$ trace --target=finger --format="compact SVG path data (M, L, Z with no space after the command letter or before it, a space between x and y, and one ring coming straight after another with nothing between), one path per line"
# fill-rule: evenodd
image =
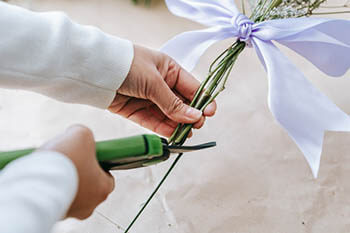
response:
M108 108L108 110L112 112L117 113L125 106L127 105L131 98L132 97L127 96L117 93L112 103Z
M205 109L203 113L204 115L205 116L210 117L215 115L217 107L217 105L215 101L214 101L208 105Z
M211 117L211 116L215 115L216 109L217 109L217 105L215 101L214 101L211 103L204 109L203 114L205 116ZM182 96L178 91L174 90L174 92L176 95L177 96L187 104L190 104L191 102L191 101Z
M204 116L208 116L209 117L214 116L217 108L216 102L214 101L211 103L204 109L203 114ZM187 104L190 104L191 101L182 96L180 93L175 90L174 91L174 92L176 95L177 96Z
M80 220L84 220L88 218L93 214L94 210L94 208L86 208L88 209L84 209L79 211L72 214L72 217L76 218Z
M133 121L138 124L153 131L154 132L166 137L170 137L176 126L176 124L170 124L168 120L164 115L164 119L160 119L153 114L152 112L145 109L141 109L143 110L136 111L128 117L128 119Z
M177 127L177 123L174 121L168 118L157 106L149 101L145 100L137 99L132 99L129 103L129 104L123 107L118 114L141 125L145 125L143 121L149 121L148 129L153 129L152 125L154 125L160 122L161 122L168 125L173 128ZM158 118L155 120L153 119Z
M117 97L111 106L110 106L108 110L112 112L120 115L127 118L130 115L137 110L146 108L152 105L152 103L151 102L147 100L130 97L118 94L118 99Z
M39 150L53 150L59 152L68 156L72 155L74 151L79 150L80 147L84 147L90 151L95 151L95 144L94 137L92 131L88 128L84 126L80 125L74 125L67 128L64 132L50 140L40 147ZM90 155L93 156L93 154Z
M152 89L151 100L160 108L163 113L171 119L177 122L184 123L193 123L198 121L202 115L202 112L185 104L179 97L175 95L163 79L161 78L162 81L159 81L156 86Z
M166 125L161 125L163 126L158 127L155 132L156 133L165 137L170 138L172 135L175 129L175 128L170 127Z
M188 138L191 138L193 135L193 131L191 130L188 135Z
M170 87L175 89L181 96L185 97L188 101L192 101L195 95L195 94L200 86L200 82L191 74L177 64L175 63L173 66L169 65L169 70L166 79L166 81ZM214 115L216 111L216 106L217 108L215 101L214 102L207 106L207 107L204 111L204 115L208 116L212 116Z
M94 201L96 201L95 206L94 208L101 203L107 199L109 195L114 189L115 185L113 176L108 172L106 172L101 169L100 170L100 174L99 172L100 178L98 184L99 184L97 187L95 196L99 197Z
M174 121L165 116L165 114L154 104L148 100L133 98L128 97L121 95L120 94L120 98L118 98L121 103L120 104L116 104L109 108L110 112L116 113L126 118L130 119L130 116L134 114L135 112L140 111L148 111L160 120L172 127L176 128L177 124L175 121ZM140 121L135 122L139 124Z
M113 176L108 172L105 172L106 176L106 183L107 187L106 188L106 192L109 194L114 190L115 186L115 180Z
M147 100L131 98L127 101L123 100L124 104L117 107L109 110L120 115L136 123L157 133L167 137L171 136L172 131L177 127L177 123L165 116L165 115L156 105L151 102Z
M177 127L178 123L168 118L158 107L159 106L153 105L149 108L149 109L152 114L160 120L167 124L168 125L174 128Z
M198 129L202 128L203 124L204 126L205 121L205 117L203 117L205 116L201 117L201 119L193 125L193 128Z
M200 82L195 78L188 72L179 66L175 61L171 60L168 69L165 79L170 88L175 89L178 93L184 97L189 100L192 100L196 92L200 85Z
M82 137L88 139L90 141L94 141L94 136L92 131L87 127L83 125L77 124L76 124L67 128L66 132L67 134L72 136L73 137Z
M147 111L150 107L152 104L152 103L146 100L138 99L130 99L130 100L123 108L119 109L121 110L117 113L126 118L138 111L144 110Z

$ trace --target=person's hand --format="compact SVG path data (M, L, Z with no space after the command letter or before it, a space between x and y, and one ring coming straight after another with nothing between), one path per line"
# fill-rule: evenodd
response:
M66 217L74 217L80 219L84 219L90 216L96 207L107 198L114 188L114 180L112 176L101 169L96 158L95 141L92 133L89 129L82 126L74 126L69 128L66 132L50 141L40 148L40 150L47 150L59 152L67 156L74 164L78 173L79 185L77 194L68 212Z
M192 75L180 67L175 61L165 54L135 45L135 53L133 62L131 68L127 77L119 89L115 98L109 108L109 110L135 122L144 127L169 138L175 129L178 123L193 123L195 128L202 128L206 116L214 116L216 109L215 101L205 109L204 114L188 105L193 98L196 91L200 85L199 81L195 79Z

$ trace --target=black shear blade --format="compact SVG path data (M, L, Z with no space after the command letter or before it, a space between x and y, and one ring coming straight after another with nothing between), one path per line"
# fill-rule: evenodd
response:
M201 145L189 146L169 145L168 147L168 151L169 149L170 153L181 153L195 151L201 150L209 148L214 147L216 146L216 142L210 142L209 143L199 144Z

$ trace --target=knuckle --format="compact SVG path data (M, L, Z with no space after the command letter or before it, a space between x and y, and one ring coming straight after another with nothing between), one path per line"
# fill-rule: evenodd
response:
M172 59L168 58L169 67L174 68L178 68L178 66L176 62Z
M166 59L170 57L165 53L161 51L158 52L159 56L163 59Z
M177 113L181 111L183 109L184 105L184 103L180 98L176 97L177 98L173 98L175 99L171 101L173 102L171 102L166 110L166 112L168 115L172 115Z
M75 217L80 220L84 220L90 217L93 213L93 209L88 209L83 211L82 211L76 216Z
M158 55L161 62L162 60L162 63L169 63L174 60L169 56L163 52L158 52Z
M198 129L202 128L205 123L206 118L205 118L203 115L199 121L195 123L193 127L196 129Z
M100 194L99 198L100 202L102 202L106 200L110 193L109 190L105 189L101 191Z
M152 73L154 74L150 76L144 84L144 91L145 99L154 100L156 99L159 93L159 92L162 88L162 82L164 82L164 80L161 75L157 73Z
M93 132L87 127L82 125L78 125L80 124L76 125L75 125L71 127L72 131L73 129L74 131L77 135L79 137L85 140L94 140Z
M104 184L100 189L99 196L99 200L102 202L108 198L109 194L113 191L114 187L114 180L112 178L108 177L104 183Z
M176 75L180 72L181 68L173 59L170 59L168 63L169 64L168 68L170 73L174 74L172 75Z
M144 95L145 99L153 99L155 95L155 88L156 90L155 86L157 82L157 80L153 81L153 77L151 80L147 80L144 85Z

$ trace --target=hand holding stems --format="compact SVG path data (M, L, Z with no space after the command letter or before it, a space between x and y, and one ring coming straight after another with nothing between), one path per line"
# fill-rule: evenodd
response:
M193 98L201 83L192 76L192 75L183 69L170 57L162 53L139 46L134 46L134 59L129 73L126 79L117 92L117 94L109 109L112 112L120 115L139 124L140 125L166 137L170 137L179 123L193 124L194 128L198 129L202 127L207 116L214 116L216 109L215 101L202 112L188 105Z
M181 136L183 141L192 134L191 131L192 127L198 129L202 127L207 116L214 116L216 109L216 104L213 98L201 100L199 105L196 105L201 93L205 91L204 86L189 73L177 64L173 59L166 55L140 46L135 46L135 51L134 60L130 71L126 79L118 91L116 96L109 108L110 111L123 116L155 132L164 136L169 137L175 133L181 132L180 126L186 126L186 132ZM128 227L125 232L128 232L134 223L146 207L172 170L181 156L178 156L174 163Z
M215 99L218 95L224 89L226 81L235 61L240 53L242 52L246 43L238 41L218 57L213 63L211 67L207 78L200 84L188 73L179 67L173 60L164 55L169 61L164 64L173 64L176 68L171 69L169 65L160 70L164 72L166 83L170 83L169 87L178 87L177 91L180 91L190 103L189 107L185 105L181 108L194 108L204 113L204 116L210 116L214 115L216 108ZM196 128L198 123L178 121L178 127L174 123L177 121L173 121L170 133L165 136L171 135L168 143L182 145L190 134L192 127ZM124 232L127 233L150 202L176 165L183 154L179 154L158 185L143 205L143 206ZM168 80L173 80L174 84L167 82L167 78L171 78ZM170 113L169 118L173 117ZM216 90L219 86L219 90Z
M110 174L103 171L98 162L96 156L95 141L92 133L88 128L81 126L73 126L68 129L62 134L51 140L41 147L39 150L43 151L47 150L51 151L55 151L63 154L71 160L75 166L78 174L78 178L79 182L78 189L75 199L70 207L66 217L74 217L80 219L88 218L99 204L104 201L113 190L115 185L114 183L114 179Z

